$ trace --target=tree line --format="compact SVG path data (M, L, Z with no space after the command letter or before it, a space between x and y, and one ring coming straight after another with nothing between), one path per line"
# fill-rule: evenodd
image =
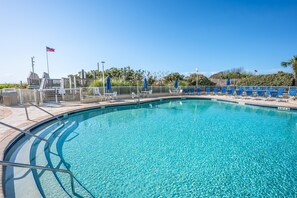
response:
M145 70L138 69L138 70L131 69L130 67L126 67L120 68L112 67L104 71L104 77L110 76L113 86L134 86L140 83L146 78L149 86L153 85L158 86L168 86L173 85L175 79L179 79L179 86L192 86L196 85L196 80L198 80L198 84L203 86L210 85L214 85L214 83L202 74L198 74L198 76L194 73L187 76L176 72L171 73L162 71L156 72L152 72ZM91 81L90 86L101 86L102 84L103 72L96 70L86 71L85 77ZM77 72L79 73L75 75L77 79L81 79L81 72Z
M256 75L257 71L252 72L248 72L241 68L236 68L228 70L223 71L212 75L208 78L202 74L193 73L187 76L176 72L168 73L170 72L152 72L145 70L138 69L138 70L131 69L129 66L121 68L113 67L104 71L105 76L110 75L113 86L134 86L140 83L145 78L147 78L148 85L162 85L168 86L173 85L175 79L179 79L179 86L194 86L197 84L201 86L213 86L216 84L211 81L211 79L239 79L238 85L255 86L261 85L274 86L289 86L296 85L297 81L297 56L293 56L293 58L287 61L281 62L281 66L286 67L291 66L294 74L287 74L283 72L279 72L275 74L260 75ZM96 70L92 70L87 72L86 73L86 77L93 80L90 86L102 86L102 82L103 72ZM80 71L76 76L79 79L81 75Z

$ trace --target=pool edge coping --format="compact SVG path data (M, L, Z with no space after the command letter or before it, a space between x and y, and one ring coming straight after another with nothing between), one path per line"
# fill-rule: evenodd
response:
M242 104L246 105L259 107L272 108L278 110L282 110L280 107L286 108L283 110L289 111L297 111L297 106L291 105L283 106L279 106L271 104L261 104L242 102L233 100L236 98L219 99L215 98L216 95L181 95L177 96L165 96L149 98L141 98L138 102L138 99L134 99L130 101L118 101L107 103L90 103L90 106L78 106L77 108L65 110L65 111L57 113L52 113L58 117L62 117L65 113L69 114L73 114L103 107L107 107L120 106L138 104L136 103L142 104L155 101L175 99L199 99L210 100L233 103L236 104ZM1 141L0 153L2 161L7 152L18 140L24 136L24 134L18 133L11 129L8 129L5 131L11 133ZM54 120L56 118L50 117L45 118L41 118L35 123L22 123L26 125L24 125L23 130L29 130L29 131L33 130L39 126L45 124ZM3 166L0 166L0 174L1 178L0 183L0 197L4 197L4 190ZM7 143L4 146L3 143Z

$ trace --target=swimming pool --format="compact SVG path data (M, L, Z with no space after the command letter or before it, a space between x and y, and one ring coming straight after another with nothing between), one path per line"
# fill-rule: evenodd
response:
M297 114L293 111L280 111L273 109L207 100L169 100L142 104L103 108L86 111L65 116L66 123L63 128L57 129L58 123L48 123L35 129L36 133L51 141L50 151L44 148L45 144L36 139L24 140L16 145L7 157L16 161L21 158L19 154L22 150L27 150L30 154L28 159L32 164L52 166L70 170L75 175L75 187L76 193L84 197L129 197L142 197L163 196L167 197L194 196L284 196L295 197L297 193ZM67 196L72 196L68 176L64 174L38 171L34 170L32 174L41 194L48 197ZM12 189L11 185L18 186L8 179L10 174L6 174L7 188Z

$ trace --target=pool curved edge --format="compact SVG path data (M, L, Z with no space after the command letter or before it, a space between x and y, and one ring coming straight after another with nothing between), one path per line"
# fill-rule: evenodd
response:
M130 105L140 103L145 103L162 100L179 99L191 99L212 100L235 103L245 105L257 106L261 107L272 108L282 110L290 110L297 111L297 104L280 102L272 102L237 99L232 97L208 95L199 96L195 95L183 95L179 96L170 96L150 98L143 98L139 100L137 99L116 102L108 103L93 103L86 105L84 104L73 107L60 107L63 109L55 112L49 111L58 117L63 117L64 114L72 114L93 109L102 108L112 106L119 106ZM5 155L14 144L21 139L25 135L10 129L6 129L3 134L7 134L0 137L1 142L0 147L0 156L2 160L5 159ZM31 121L27 121L26 119L20 120L15 121L19 123L17 127L30 131L40 126L52 121L56 118L40 116L37 120ZM3 175L3 166L0 166L0 174L1 178L0 185L0 197L4 197ZM14 116L13 112L10 116Z

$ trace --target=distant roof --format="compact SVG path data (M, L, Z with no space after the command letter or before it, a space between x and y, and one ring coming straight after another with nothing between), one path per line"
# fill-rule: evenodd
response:
M49 79L50 78L48 73L44 72L43 73L42 79L43 78Z
M39 77L37 73L30 72L28 78L29 79L39 79Z

